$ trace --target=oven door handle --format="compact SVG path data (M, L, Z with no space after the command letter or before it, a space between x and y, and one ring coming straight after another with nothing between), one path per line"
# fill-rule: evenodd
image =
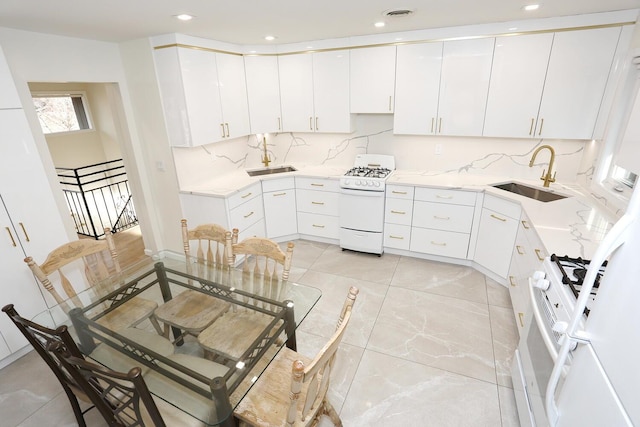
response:
M549 335L548 330L545 326L546 322L544 320L539 306L536 298L535 291L536 288L533 285L532 278L528 278L528 287L531 303L532 311L537 325L546 347L555 364L557 360L558 356L558 352L554 344L552 337Z
M384 197L385 193L384 191L366 190L359 190L344 188L340 188L340 192L341 194L357 196L366 197Z

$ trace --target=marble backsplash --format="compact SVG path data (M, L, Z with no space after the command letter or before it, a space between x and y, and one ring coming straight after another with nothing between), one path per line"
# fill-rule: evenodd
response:
M397 169L414 170L431 175L456 174L507 176L516 179L537 179L548 166L549 153L546 149L538 154L534 167L530 168L528 164L533 152L539 145L548 144L555 148L556 156L554 168L557 181L565 183L576 183L586 187L590 181L597 155L597 143L588 141L528 139L477 138L393 135L393 115L356 115L356 132L349 134L293 133L270 134L266 136L268 153L271 159L271 166L290 164L321 165L350 168L356 154L369 153L395 155ZM192 148L174 148L173 152L180 188L186 187L236 170L262 167L263 146L261 136L249 136ZM436 155L436 145L441 145L441 154Z

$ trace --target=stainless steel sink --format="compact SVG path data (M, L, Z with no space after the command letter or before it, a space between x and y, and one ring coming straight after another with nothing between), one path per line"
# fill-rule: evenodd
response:
M492 187L496 188L533 199L543 202L549 202L566 198L567 196L533 187L530 187L526 185L514 182L509 182L505 183L492 185Z
M279 166L281 167L265 168L250 170L246 171L249 176L258 176L272 174L276 174L296 171L297 169L292 166Z

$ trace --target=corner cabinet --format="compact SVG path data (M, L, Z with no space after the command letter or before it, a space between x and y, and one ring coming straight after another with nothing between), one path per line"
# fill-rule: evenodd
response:
M394 113L394 103L396 56L396 46L378 46L372 47L351 49L350 54L351 61L350 76L350 113Z
M352 132L353 124L349 109L349 51L335 51L306 54L283 55L278 58L280 81L280 89L283 131L290 132L315 132L348 133Z
M286 237L294 238L298 231L295 188L295 181L294 177L289 177L266 180L262 181L262 193L263 197L266 231L266 236L271 239L288 238Z
M171 145L179 147L202 145L247 135L250 133L249 114L245 78L244 63L241 55L220 53L208 50L177 47L158 48L153 52L167 129Z

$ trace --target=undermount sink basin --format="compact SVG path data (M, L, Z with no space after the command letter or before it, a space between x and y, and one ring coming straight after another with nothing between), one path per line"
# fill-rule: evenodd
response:
M492 185L492 187L496 188L533 199L543 202L549 202L566 198L566 196L549 191L541 190L541 189L514 182L509 182L505 183Z
M292 166L278 166L280 167L265 168L250 170L246 171L249 176L258 176L272 174L276 174L296 171L297 169Z

